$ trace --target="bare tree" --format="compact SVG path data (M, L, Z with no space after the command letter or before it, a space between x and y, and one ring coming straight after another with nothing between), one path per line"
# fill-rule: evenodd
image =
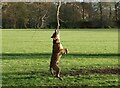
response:
M46 25L46 18L49 18L47 17L46 17L48 12L48 11L48 10L44 12L46 13L42 16L41 20L41 24L40 28L44 28Z

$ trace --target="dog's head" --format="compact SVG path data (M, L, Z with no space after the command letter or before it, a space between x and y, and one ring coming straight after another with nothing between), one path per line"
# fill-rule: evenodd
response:
M57 39L61 39L60 38L59 34L56 29L55 31L51 37L52 38L55 40Z

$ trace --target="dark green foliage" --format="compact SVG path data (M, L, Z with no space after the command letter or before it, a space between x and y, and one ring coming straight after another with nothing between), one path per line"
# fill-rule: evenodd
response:
M87 3L74 2L70 3L62 3L62 5L60 11L60 18L61 28L116 28L120 27L120 22L119 24L120 18L120 2L113 3L111 2L92 3ZM54 3L48 3L43 2L27 4L22 2L15 3L15 2L13 3L7 3L3 4L2 13L2 24L3 28L34 28L38 29L41 28L41 26L42 22L42 18L46 12L47 10L47 14L44 19L44 27L42 27L42 28L56 28L57 23L56 20L56 6L58 6Z

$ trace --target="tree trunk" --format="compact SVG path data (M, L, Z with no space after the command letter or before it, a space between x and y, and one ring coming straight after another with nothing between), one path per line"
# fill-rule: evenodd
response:
M26 22L24 22L24 27L27 28Z
M13 28L16 29L16 21L14 21L13 24Z
M103 27L103 18L102 5L100 1L99 3L100 15L100 19L101 27Z
M115 16L116 22L118 19L118 13L117 6L118 8L118 3L116 1L115 6Z
M109 8L110 13L109 11L109 19L111 20L112 13L111 6Z
M46 25L46 16L48 12L47 10L46 12L41 19L41 24L40 28L44 28Z
M84 22L85 19L85 2L83 0L82 7L82 18Z

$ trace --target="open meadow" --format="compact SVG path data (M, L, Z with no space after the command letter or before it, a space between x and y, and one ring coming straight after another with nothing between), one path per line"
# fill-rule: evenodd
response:
M63 82L58 79L52 76L49 71L49 66L50 58L52 51L52 39L50 38L54 30L27 30L29 29L23 30L4 30L3 28L2 33L2 86L117 86L119 85L118 80L118 74L120 74L120 69L118 66L118 30L116 29L83 29L75 30L77 29L69 30L61 30L60 33L61 37L61 41L63 45L64 48L68 48L70 53L66 55L63 55L59 63L59 65L61 68L61 75L63 78Z

